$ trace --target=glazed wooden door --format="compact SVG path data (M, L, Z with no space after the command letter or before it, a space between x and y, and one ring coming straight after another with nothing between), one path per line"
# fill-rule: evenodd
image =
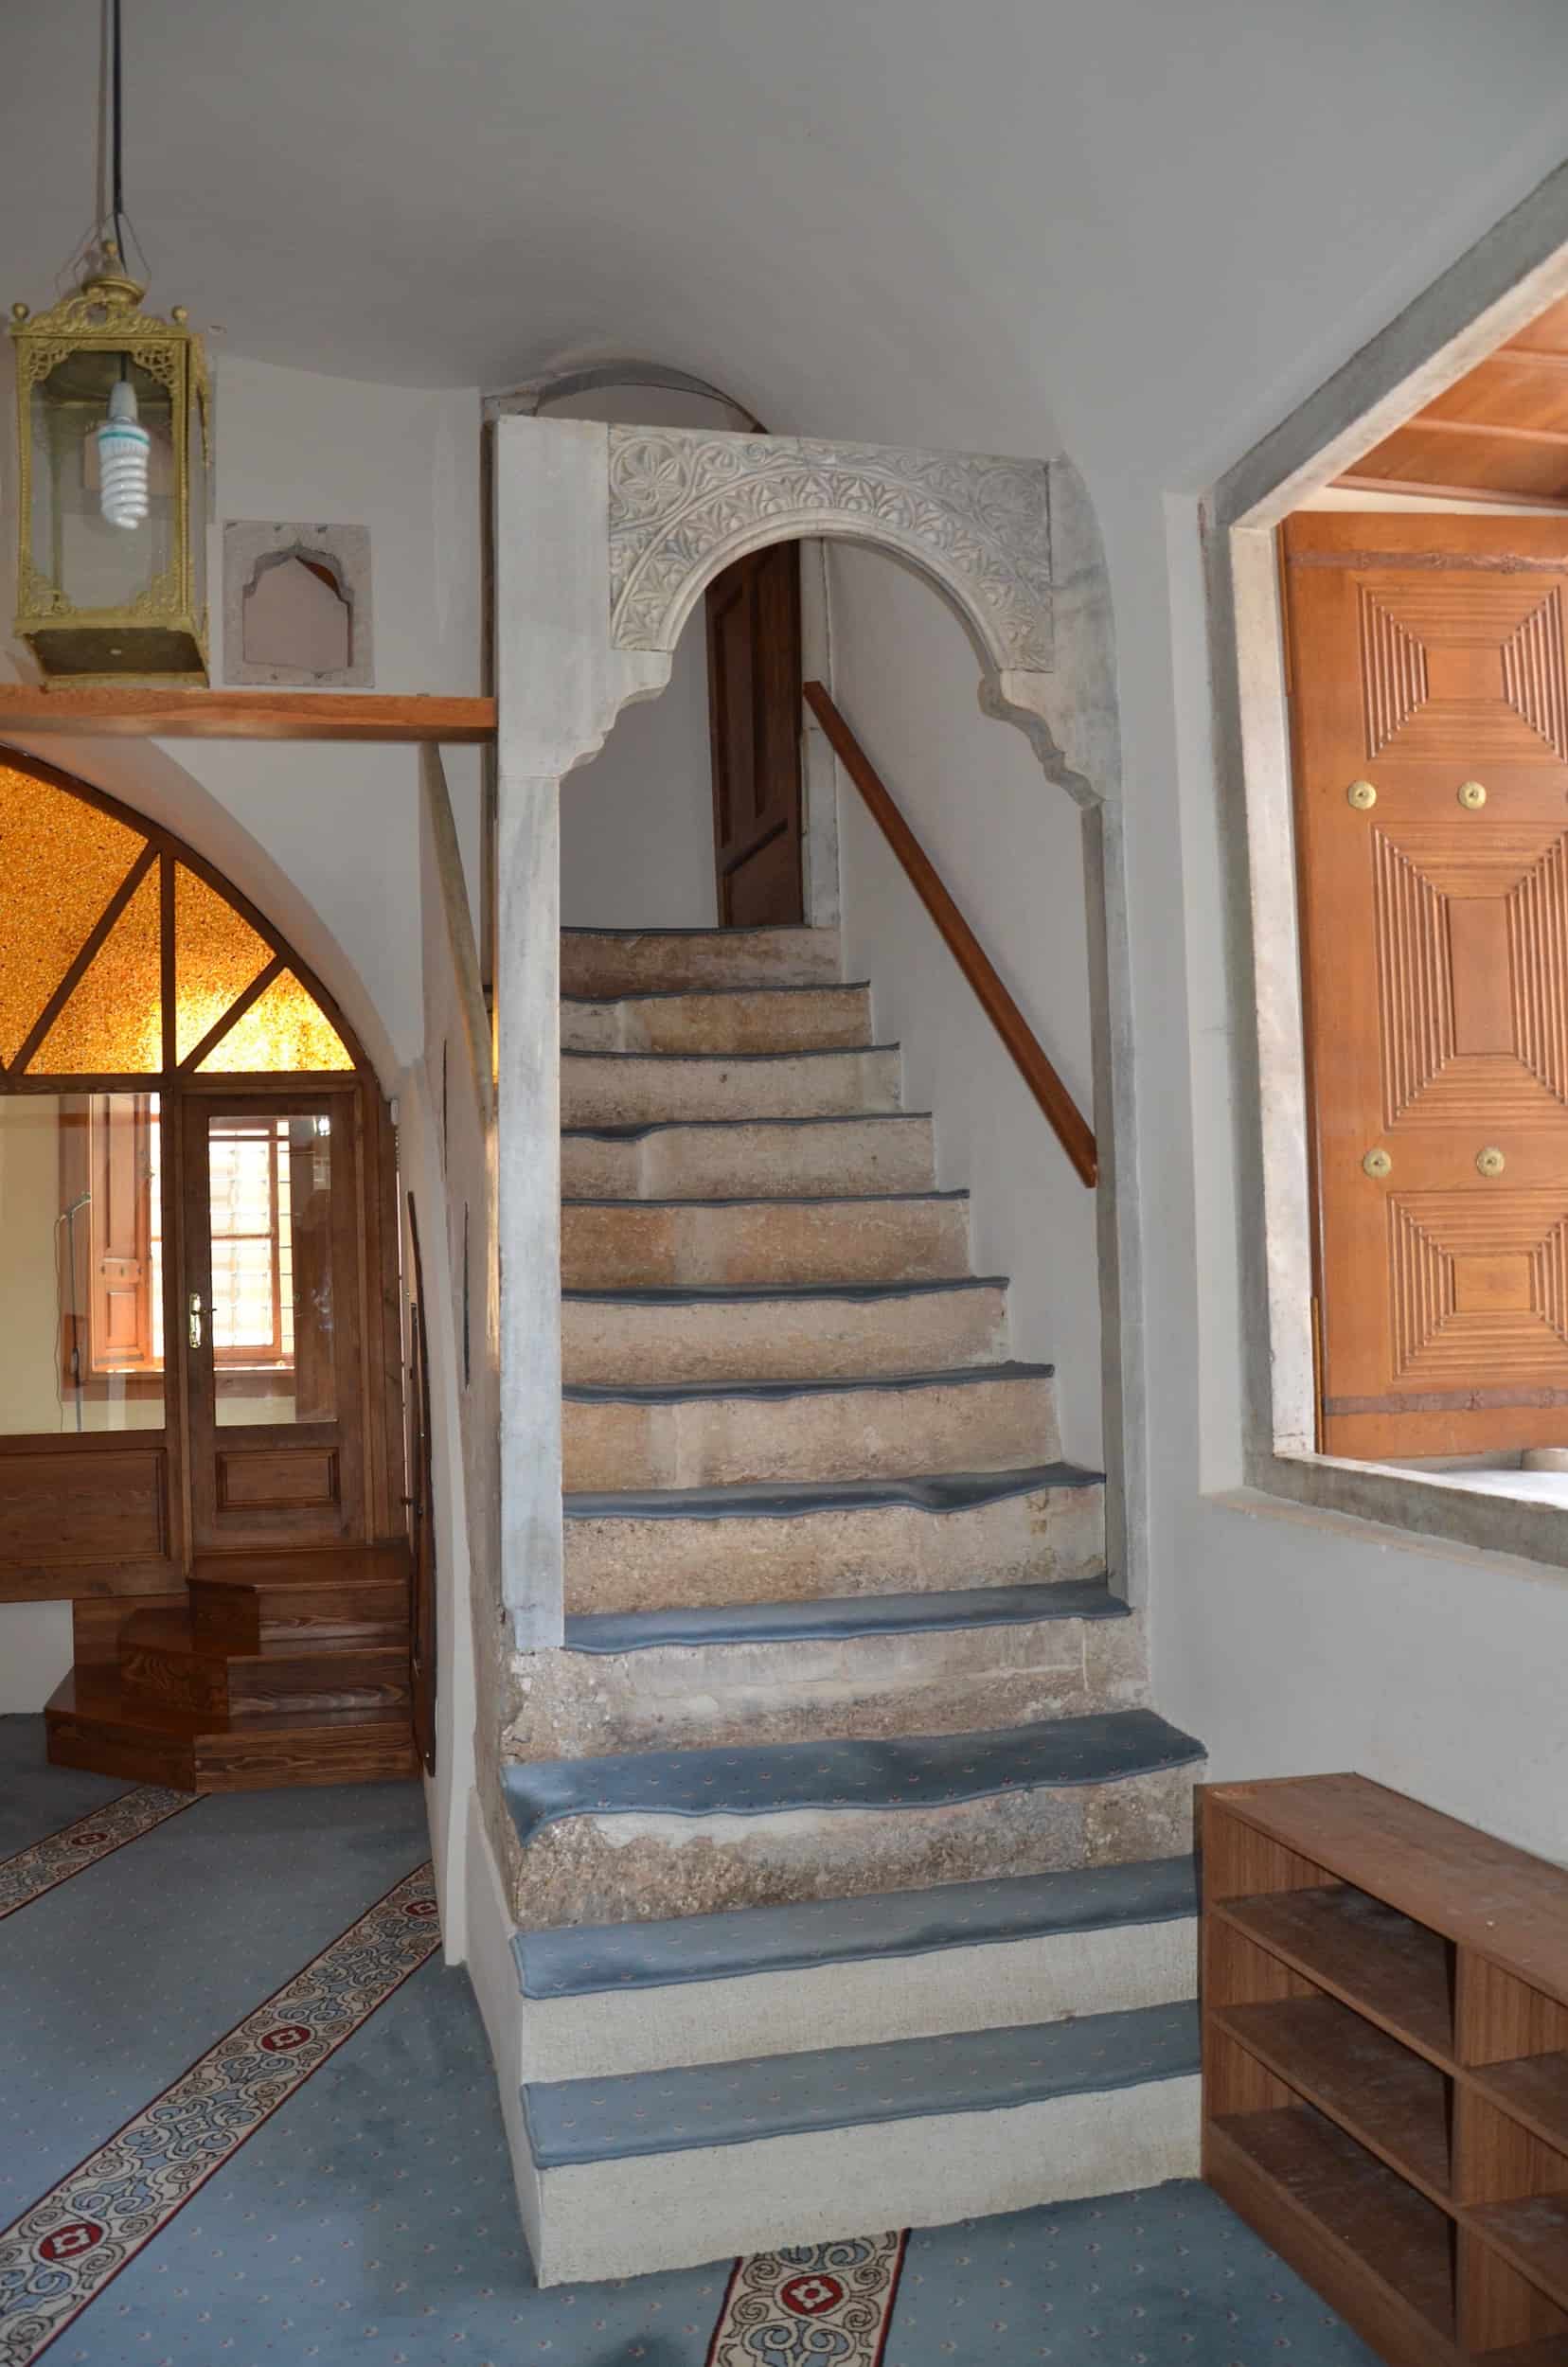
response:
M1568 1437L1568 519L1319 513L1291 520L1284 543L1316 1217L1323 1448L1366 1459L1504 1451Z
M722 927L799 924L804 917L801 768L802 683L798 545L792 543L772 546L735 562L707 590L707 638L718 912Z
M182 1325L187 1372L194 1551L321 1545L365 1539L365 1377L363 1349L360 1194L354 1104L351 1095L307 1089L225 1097L188 1096L183 1106Z

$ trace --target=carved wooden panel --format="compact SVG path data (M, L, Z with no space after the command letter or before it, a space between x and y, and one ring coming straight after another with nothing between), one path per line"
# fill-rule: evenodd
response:
M1325 513L1292 519L1285 534L1314 1194L1323 1446L1333 1452L1381 1459L1568 1445L1568 566L1561 524L1541 520Z
M337 1505L340 1500L338 1456L331 1448L252 1449L232 1450L221 1446L216 1456L219 1509L228 1511Z
M0 1574L7 1569L82 1563L137 1563L160 1560L168 1552L167 1460L162 1436L124 1447L86 1434L80 1440L57 1438L12 1439L0 1453Z

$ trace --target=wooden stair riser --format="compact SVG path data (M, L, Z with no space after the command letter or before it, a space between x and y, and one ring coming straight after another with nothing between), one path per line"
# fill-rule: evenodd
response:
M1000 1361L1007 1356L1006 1300L1002 1288L982 1287L871 1300L788 1299L650 1305L610 1298L569 1300L562 1307L563 1378L568 1385L770 1379L805 1380L934 1371Z
M764 1397L731 1396L656 1402L568 1399L563 1408L564 1485L568 1490L613 1490L885 1477L935 1468L1007 1469L1056 1459L1061 1453L1054 1379L1043 1376Z
M816 1599L848 1595L938 1591L1099 1575L1104 1566L1103 1488L1098 1485L1052 1486L963 1510L934 1513L901 1504L867 1509L837 1509L779 1517L568 1518L565 1524L566 1609L571 1614Z
M652 1648L612 1655L556 1650L517 1657L512 1665L514 1712L502 1740L505 1758L540 1760L644 1751L758 1747L834 1736L863 1739L967 1732L1143 1704L1148 1692L1140 1623L1132 1619L1064 1619L889 1635Z
M258 1652L269 1644L332 1645L349 1647L408 1645L408 1606L406 1586L394 1581L365 1583L350 1591L328 1582L319 1587L259 1588L192 1578L190 1595L195 1632L204 1651L240 1655Z
M347 1708L225 1720L127 1694L107 1672L94 1671L65 1679L45 1709L49 1762L145 1783L205 1792L403 1779L419 1772L406 1708Z
M959 1278L970 1272L968 1202L960 1199L742 1201L675 1206L565 1204L561 1217L562 1282L569 1290Z
M342 1708L395 1708L408 1704L410 1691L406 1647L349 1648L308 1654L263 1654L219 1658L151 1647L123 1649L119 1665L125 1694L221 1719Z
M781 1125L743 1122L661 1127L625 1138L592 1134L564 1134L561 1143L561 1189L569 1197L641 1200L704 1200L752 1195L781 1198L925 1191L935 1187L935 1159L932 1120L924 1114L872 1119L848 1118Z
M563 1127L614 1126L653 1122L834 1116L864 1112L896 1112L900 1104L900 1057L896 1047L870 1050L744 1059L693 1059L620 1056L565 1055L561 1067L561 1122Z
M839 933L830 929L777 928L737 931L563 932L561 943L561 991L567 996L606 997L650 991L834 984L840 980Z
M966 1880L1139 1860L1191 1847L1193 1765L1098 1784L1022 1789L992 1798L928 1808L802 1810L718 1820L710 1832L702 1818L636 1818L582 1816L548 1824L523 1848L513 1904L519 1921L533 1930L580 1923L625 1922L830 1897L850 1897Z
M663 993L596 1002L568 1001L561 1006L561 1049L675 1053L747 1053L867 1046L872 1041L869 991L864 987L834 987L793 991L786 989L712 993Z

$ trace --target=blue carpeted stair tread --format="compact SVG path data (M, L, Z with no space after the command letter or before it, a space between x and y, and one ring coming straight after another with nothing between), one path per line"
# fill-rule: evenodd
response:
M981 1880L914 1890L636 1922L516 1933L512 1944L523 1995L540 2001L806 1969L863 1960L900 1959L946 1949L1188 1919L1197 1913L1196 1869L1192 1857L1174 1857L1096 1868Z
M641 1649L829 1640L1072 1619L1112 1620L1130 1616L1129 1606L1100 1579L1072 1579L927 1593L822 1598L758 1604L666 1607L650 1611L573 1615L565 1618L565 1649L591 1654L618 1654Z
M766 982L749 986L693 986L670 988L627 988L599 994L563 993L560 998L562 1005L590 1006L627 1002L694 1000L742 997L762 994L831 995L868 990L871 982L865 979L840 981L814 981L798 984Z
M900 1042L878 1042L860 1045L815 1047L749 1052L651 1051L562 1047L560 1058L564 1061L638 1061L654 1063L687 1062L704 1065L769 1063L855 1059L880 1053L893 1053L900 1050Z
M549 1823L579 1816L628 1814L698 1818L716 1815L760 1816L798 1810L900 1811L945 1806L1017 1791L1118 1782L1188 1764L1203 1756L1203 1745L1149 1709L1133 1708L968 1734L858 1740L840 1738L757 1747L617 1753L595 1757L507 1764L501 1779L508 1811L524 1844Z
M822 1396L972 1386L1055 1378L1056 1365L1008 1360L986 1364L903 1373L814 1379L731 1379L640 1384L620 1382L566 1384L561 1394L567 1401L582 1403L624 1403L653 1405L740 1399L773 1401Z
M812 1194L769 1194L754 1192L727 1196L707 1194L700 1198L640 1198L630 1201L623 1197L562 1195L562 1207L571 1208L704 1209L769 1208L793 1205L798 1201L815 1209L841 1206L904 1206L966 1202L971 1197L966 1188L947 1189L913 1189L896 1192L862 1193L829 1191Z
M683 1488L568 1492L562 1501L567 1519L772 1519L906 1507L935 1515L961 1512L1052 1489L1098 1487L1104 1475L1065 1462L1059 1461L993 1471L965 1471L821 1482L747 1483Z
M647 1306L660 1306L829 1301L841 1303L873 1305L946 1291L1007 1289L1007 1276L980 1275L881 1282L734 1285L684 1285L564 1289L561 1294L565 1301ZM634 1206L642 1203L629 1201L621 1204Z
M535 2164L548 2169L919 2117L1000 2109L1195 2075L1200 2066L1197 2004L1183 2002L998 2030L969 2032L655 2072L526 2085L522 2093Z
M564 1137L626 1142L642 1140L653 1134L674 1130L744 1127L807 1127L858 1125L900 1124L930 1119L931 1111L900 1111L817 1114L809 1116L749 1116L732 1119L680 1118L563 1127L561 1132Z

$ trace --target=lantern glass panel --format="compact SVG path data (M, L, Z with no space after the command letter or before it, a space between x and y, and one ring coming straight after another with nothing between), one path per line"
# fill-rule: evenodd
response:
M148 517L130 530L111 524L102 517L97 430L106 419L111 393L121 375L122 356L109 349L82 348L68 354L32 392L33 561L78 613L128 609L167 574L176 555L176 473L170 391L148 370L123 357L123 368L135 393L139 421L151 436Z

